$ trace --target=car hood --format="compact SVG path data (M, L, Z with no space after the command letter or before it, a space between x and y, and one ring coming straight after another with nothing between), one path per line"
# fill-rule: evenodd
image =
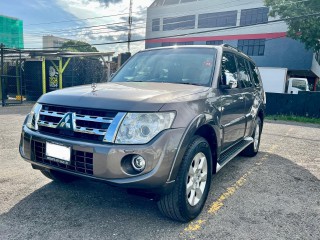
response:
M159 111L164 104L169 103L186 96L200 93L208 90L208 87L191 85L164 83L129 82L113 83L104 83L98 84L94 92L91 85L87 85L76 87L68 88L51 92L44 95L38 100L39 103L57 105L76 107L89 108L124 111Z

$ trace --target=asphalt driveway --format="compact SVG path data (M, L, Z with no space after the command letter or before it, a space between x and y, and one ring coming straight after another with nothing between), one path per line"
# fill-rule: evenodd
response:
M0 108L0 239L156 239L297 239L319 239L320 233L320 126L279 122L267 122L263 131L261 151L256 158L237 157L213 177L211 192L204 210L198 219L189 224L176 223L162 216L157 209L155 202L140 197L129 195L124 190L111 187L105 184L80 180L67 185L55 183L47 179L38 171L32 170L30 165L21 159L18 152L18 146L22 122L31 106Z

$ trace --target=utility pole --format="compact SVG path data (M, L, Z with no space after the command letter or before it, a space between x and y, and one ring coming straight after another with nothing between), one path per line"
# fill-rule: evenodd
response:
M130 0L129 16L128 23L129 23L128 38L128 51L130 54L130 46L132 34L132 10L133 0Z

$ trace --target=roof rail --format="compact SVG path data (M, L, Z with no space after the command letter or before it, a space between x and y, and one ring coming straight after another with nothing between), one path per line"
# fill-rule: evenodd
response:
M225 47L233 49L239 52L240 52L239 49L236 48L228 44L222 44L223 47Z
M240 53L241 54L245 55L246 56L250 59L252 59L250 56L244 53L238 49L228 44L222 44L221 46L225 47L230 48Z

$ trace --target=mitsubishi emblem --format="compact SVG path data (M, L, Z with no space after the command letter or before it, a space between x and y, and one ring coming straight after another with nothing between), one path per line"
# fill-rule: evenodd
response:
M67 113L61 120L58 125L58 128L63 129L74 129L75 125L74 120L75 122L75 114L73 113Z

